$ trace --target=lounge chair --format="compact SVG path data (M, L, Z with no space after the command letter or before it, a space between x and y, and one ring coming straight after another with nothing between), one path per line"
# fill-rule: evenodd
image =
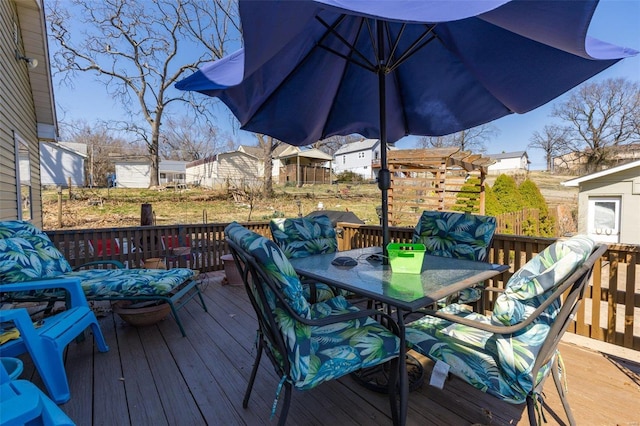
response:
M155 301L168 303L183 336L186 335L177 311L197 295L204 310L207 310L193 270L185 268L176 268L168 270L142 269L125 269L121 263L116 261L107 261L91 262L74 270L45 233L27 221L2 221L0 225L0 284L48 280L54 278L79 278L87 300L94 301L102 300ZM14 293L10 295L12 301L45 301L65 298L59 290L51 288ZM100 263L109 263L112 267L108 269L83 269L87 266L94 266Z

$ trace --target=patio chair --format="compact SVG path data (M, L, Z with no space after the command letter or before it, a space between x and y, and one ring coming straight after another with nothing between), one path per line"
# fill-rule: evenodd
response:
M123 264L114 260L105 260L87 263L74 270L46 234L27 221L1 221L0 226L0 293L4 291L4 283L24 283L55 278L79 278L87 300L95 301L102 300L115 301L119 300L138 301L161 301L169 304L173 316L183 336L186 334L177 312L190 300L198 296L203 309L207 310L205 303L195 278L195 271L185 268L174 268L169 270L149 269L125 269ZM3 300L20 301L40 301L63 300L65 295L54 288L43 288L39 290L24 291L2 296ZM113 267L107 269L85 269L105 262Z
M362 368L381 364L393 360L391 372L397 372L397 361L399 353L399 338L372 318L371 315L384 316L398 334L397 326L391 318L373 310L361 310L350 304L342 295L312 305L304 298L300 280L282 250L271 241L233 222L225 230L227 241L242 276L247 293L258 318L257 353L243 402L243 407L247 407L263 351L265 352L281 378L273 408L274 415L281 387L285 387L285 399L279 420L280 426L285 424L291 399L291 389L308 390L330 380L337 379ZM396 397L397 375L393 373L389 385L392 414L396 421L398 413Z
M69 302L66 310L40 321L36 328L26 309L20 308L0 310L0 322L5 323L12 322L20 334L0 346L0 357L13 357L28 352L45 385L52 400L59 404L67 402L71 397L63 360L63 353L67 345L72 341L83 334L84 330L91 327L99 352L107 352L108 348L94 313L89 307L82 290L79 279L53 279L39 282L7 284L2 284L2 292L15 292L34 291L50 289L63 289L68 295Z
M272 219L269 224L273 239L283 252L287 258L302 258L317 254L332 253L337 252L337 236L330 219L325 215L319 215L314 217L277 219ZM342 292L323 283L319 283L309 280L303 280L303 290L306 299L312 302L328 300L339 294L347 296L347 292Z
M487 261L488 255L496 228L496 217L451 212L433 211L424 211L421 216L415 228L412 240L413 243L421 243L425 245L427 254L440 256L479 261ZM462 303L474 303L481 299L483 284L465 289L446 300L441 301L442 305L456 301Z
M32 425L55 426L74 426L75 424L71 419L34 384L25 380L11 380L4 366L0 365L0 420L3 425Z
M497 297L491 317L472 312L467 305L451 304L438 311L422 311L428 315L409 324L405 332L409 347L436 361L442 361L450 366L449 372L479 389L507 402L515 404L527 403L529 421L533 425L537 424L536 409L545 380L551 373L570 424L575 424L560 378L564 373L557 345L570 324L582 298L595 263L607 249L606 245L594 246L594 242L585 236L577 236L568 240L556 242L533 258L511 277L504 291Z

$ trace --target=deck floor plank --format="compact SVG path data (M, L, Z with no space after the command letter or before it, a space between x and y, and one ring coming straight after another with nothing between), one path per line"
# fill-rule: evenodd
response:
M112 425L114 421L120 423L120 419L127 419L125 423L128 422L129 415L121 362L116 328L118 323L115 315L109 315L101 319L101 328L110 350L104 354L94 348L93 370L94 378L93 394L88 396L93 397L93 413L89 412L90 416L78 424L89 425ZM72 401L76 398L72 395ZM102 378L101 381L95 378Z
M242 287L222 286L213 281L204 293L210 311L205 313L197 303L189 303L180 313L188 336L182 337L173 319L169 318L154 326L135 329L110 313L99 321L111 350L105 355L89 345L72 343L66 353L66 365L72 393L72 400L61 406L79 425L103 424L160 425L164 424L223 425L272 425L277 420L282 404L283 392L275 419L270 420L271 409L279 380L267 357L263 356L248 408L242 408L242 400L255 356L255 315ZM570 402L578 424L601 425L632 425L640 423L640 413L635 408L640 397L640 364L623 360L572 344L560 343L567 371ZM410 394L408 425L527 425L527 406L504 403L471 387L457 378L447 380L443 391L424 384L423 388ZM380 425L391 424L388 396L365 390L348 376L307 391L293 391L288 424L321 425L337 424ZM547 406L544 413L549 425L566 424L565 416L552 380L545 382L544 400ZM28 374L37 384L39 378L27 361ZM431 361L425 360L427 367L427 384Z

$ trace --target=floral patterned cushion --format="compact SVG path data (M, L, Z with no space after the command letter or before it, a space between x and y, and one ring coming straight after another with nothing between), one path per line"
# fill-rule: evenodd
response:
M552 360L540 369L537 377L533 380L531 373L534 362L546 338L560 307L559 301L553 303L525 329L514 335L503 335L495 334L441 319L425 316L407 326L406 336L408 344L411 348L435 360L441 360L449 364L451 373L463 379L477 388L512 403L522 403L534 388L548 373ZM499 296L492 316L485 316L472 312L468 307L458 304L445 306L441 311L483 323L511 325L523 320L551 294L555 287L571 275L586 259L593 249L594 242L584 236L578 236L566 241L556 242L536 256L511 277L504 293Z
M169 270L135 269L96 269L73 271L69 264L60 252L53 244L46 234L27 221L2 221L0 225L0 282L20 282L59 277L78 277L87 298L107 297L120 297L166 295L194 276L194 271L186 268L176 268ZM61 297L65 294L56 289L12 293L12 297L17 298Z
M37 235L23 232L16 236L0 238L0 281L7 282L19 282L28 280L53 278L72 270L71 266L44 233Z
M480 261L486 261L497 223L495 217L460 213L433 211L424 211L421 216L415 228L413 236L413 243L420 243L424 244L428 253L433 255ZM458 297L458 303L471 303L480 299L483 289L471 287L460 291Z
M296 321L278 299L272 298L268 302L283 336L291 368L289 374L289 378L297 389L310 389L325 381L340 377L359 369L388 361L399 354L399 338L371 318L364 318L322 326L310 326ZM227 236L253 255L263 271L280 286L290 307L299 315L308 319L319 319L359 310L351 305L341 296L310 305L302 295L302 289L298 278L287 258L279 247L271 241L252 232L238 224L232 223L224 230ZM277 359L283 354L275 353Z
M577 269L587 258L594 248L594 241L585 236L577 236L568 240L558 241L548 247L528 262L508 280L505 291L496 300L492 316L492 322L499 325L512 325L522 321L546 299L545 293L563 281Z
M272 219L270 222L270 228L272 233L273 239L284 252L287 258L297 258L306 257L315 254L332 253L337 251L337 242L336 233L329 218L325 214L311 218L281 219Z
M288 258L301 258L316 254L333 253L337 251L337 238L336 233L328 216L321 215L309 218L285 219L273 219L269 222L273 239L280 247ZM316 300L321 301L330 299L336 295L349 296L351 292L335 289L323 283L314 283ZM310 301L310 285L303 281L304 296Z
M475 215L463 213L432 211L424 211L421 216L415 228L412 242L424 244L428 253L439 256L482 261L486 261L496 227L496 217Z

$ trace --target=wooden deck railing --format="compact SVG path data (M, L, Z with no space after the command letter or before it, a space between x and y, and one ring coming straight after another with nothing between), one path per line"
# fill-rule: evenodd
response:
M110 259L119 260L131 268L141 267L147 258L163 258L169 267L188 267L205 272L224 269L220 256L229 252L224 241L224 224L204 224L134 227L105 229L59 230L46 232L54 243L63 253L73 267L92 261ZM569 332L632 349L640 350L640 270L638 266L640 255L640 245L612 245L596 265L582 305ZM510 264L510 270L488 282L491 286L504 287L510 276L535 255L551 244L555 239L496 234L493 241L489 261L493 263ZM339 250L382 245L381 226L340 223L338 227ZM390 239L395 242L411 242L413 228L390 227ZM268 221L243 224L257 233L270 238ZM485 308L491 309L492 300L485 300ZM173 241L172 247L167 247L166 241ZM186 252L179 247L190 247Z

